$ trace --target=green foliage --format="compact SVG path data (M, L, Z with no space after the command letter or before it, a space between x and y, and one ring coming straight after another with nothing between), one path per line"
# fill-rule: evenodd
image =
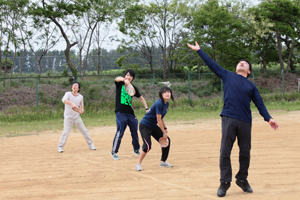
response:
M74 76L76 76L74 77L78 76L77 68L76 70L75 68L73 75Z
M9 58L7 58L7 62L5 63L5 59L2 58L1 61L1 70L5 71L3 70L5 70L5 65L6 63L6 72L10 70L12 66L12 60Z
M230 9L226 4L222 4L216 0L210 0L205 2L202 6L197 7L192 13L193 17L192 25L194 26L195 32L193 40L197 40L202 49L203 48L212 59L223 67L230 70L234 69L238 61L242 58L248 58L249 54L248 55L247 45L241 41L244 36L246 30L243 24L243 20L236 15L234 6L230 6Z
M61 75L64 76L68 76L68 68L64 68L64 69Z
M265 88L265 89L260 86L257 87L261 95L262 94L269 94L270 92L270 90Z

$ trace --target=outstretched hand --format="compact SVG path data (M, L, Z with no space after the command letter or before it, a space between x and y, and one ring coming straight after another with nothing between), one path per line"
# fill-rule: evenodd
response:
M195 45L192 45L188 43L187 44L188 47L195 51L199 50L200 48L199 43L198 45L197 41L195 41Z
M270 119L269 122L270 126L275 130L277 130L279 127L278 123L273 119Z

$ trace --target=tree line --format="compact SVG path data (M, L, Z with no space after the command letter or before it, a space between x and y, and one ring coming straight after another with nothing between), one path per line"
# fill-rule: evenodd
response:
M19 72L22 67L22 73L37 73L35 74L43 73L51 71L60 72L62 73L64 70L68 70L70 72L68 65L66 63L66 59L63 50L49 50L46 55L44 55L40 62L41 70L40 72L35 56L35 54L30 51L23 52L23 48L16 56L15 59L13 53L8 55L7 63L6 72L10 72L10 70L15 73ZM80 72L79 65L79 59L78 52L71 50L70 53L70 60L74 65L78 72L78 75L83 75L87 72L92 72L99 74L105 70L120 69L120 68L116 62L121 58L126 57L134 52L129 50L120 52L115 50L107 50L102 47L102 51L100 55L100 62L103 64L97 69L98 56L96 51L94 50L91 51L89 56L87 62L82 65L82 68ZM144 66L145 61L139 57L131 57L130 62L136 63L140 66ZM5 60L2 60L2 70L5 71ZM37 50L36 52L37 56L42 54L42 50ZM14 58L14 66L12 62L13 58ZM2 54L2 58L6 55ZM25 55L23 59L23 54ZM154 62L157 63L157 61Z
M0 36L1 40L0 47L0 69L8 73L9 63L8 56L13 55L11 65L14 70L17 62L19 64L17 70L21 75L23 70L31 69L39 74L48 69L61 69L67 67L73 75L84 74L92 65L97 73L101 73L106 59L102 59L104 53L118 56L115 60L117 67L130 68L148 67L153 73L158 65L162 68L164 76L187 65L191 70L195 65L199 73L202 62L198 56L187 48L186 43L197 41L212 59L227 69L233 69L238 61L243 58L248 59L254 63L261 63L263 72L267 72L267 66L273 63L279 63L282 71L295 70L299 62L300 14L300 0L263 0L257 5L252 5L250 0L149 0L145 1L135 0L82 0L78 1L60 0L43 0L39 1L21 0L0 0ZM102 48L103 41L108 39L115 40L121 44L114 49L119 53L113 53ZM120 32L124 35L126 39L108 38L109 30L113 23L117 24ZM60 40L66 43L65 51L52 51ZM29 53L34 58L36 65L28 61Z

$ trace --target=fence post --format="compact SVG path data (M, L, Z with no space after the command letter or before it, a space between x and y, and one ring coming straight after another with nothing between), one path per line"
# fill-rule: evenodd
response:
M253 70L252 75L253 82L255 85L254 80L254 72Z
M188 102L190 105L190 72L188 72Z
M155 73L153 73L153 105L155 102Z
M283 99L285 99L284 94L284 70L281 71L282 75L282 79L283 89Z
M36 99L37 113L38 111L38 77L36 77Z

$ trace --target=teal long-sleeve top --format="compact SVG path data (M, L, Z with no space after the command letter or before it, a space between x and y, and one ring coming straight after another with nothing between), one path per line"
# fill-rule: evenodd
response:
M251 99L259 111L260 115L264 118L265 121L270 121L271 117L266 108L264 104L260 94L255 84L250 81L245 77L241 75L234 73L223 68L212 60L201 48L197 52L200 57L211 70L214 73L220 78L222 79L224 86L224 102L223 109L220 115L222 116L226 116L243 121L248 123L252 123L252 117L251 112L250 105Z

